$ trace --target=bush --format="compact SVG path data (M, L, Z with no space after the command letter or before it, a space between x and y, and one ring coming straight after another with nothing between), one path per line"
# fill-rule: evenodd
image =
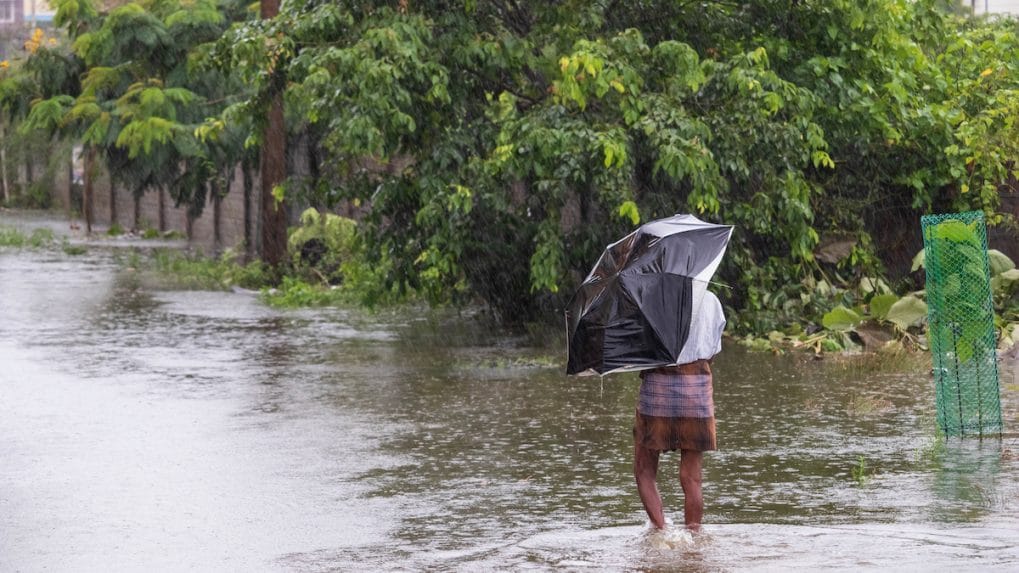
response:
M310 208L301 213L300 226L290 229L288 241L288 253L294 274L311 283L339 284L343 279L342 264L352 258L355 250L354 244L357 224L352 220L330 213L321 213L314 208Z

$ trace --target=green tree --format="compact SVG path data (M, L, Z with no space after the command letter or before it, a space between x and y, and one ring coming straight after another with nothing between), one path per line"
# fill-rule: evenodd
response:
M215 114L217 109L201 91L220 97L225 82L206 77L188 64L191 51L218 37L227 23L218 6L210 0L198 0L193 2L157 1L124 4L102 14L87 0L57 0L56 24L66 29L72 41L72 56L82 69L80 85L66 83L34 103L23 128L46 130L80 142L84 146L85 170L84 214L91 231L91 193L98 160L105 163L114 183L124 185L139 196L146 191L169 192L177 204L188 204L190 213L199 215L207 197L208 178L201 175L223 171L239 160L233 146L211 145L197 137L196 130L208 113Z
M483 299L508 319L523 320L560 308L605 245L643 221L682 211L738 226L720 278L735 287L726 296L740 328L780 327L759 317L829 311L799 296L819 282L842 287L884 273L885 247L902 239L901 229L917 228L918 214L935 210L982 209L992 224L1006 221L997 210L997 186L1014 174L1017 46L1015 22L963 19L938 0L766 0L751 3L619 2L518 3L499 0L374 2L290 0L255 17L241 5L163 0L132 3L100 15L84 0L60 0L60 22L73 38L83 84L40 95L27 123L65 129L92 145L114 174L135 189L169 188L177 201L200 207L240 161L251 164L254 148L290 142L308 169L286 167L279 154L262 153L264 214L278 216L280 199L326 208L341 204L360 213L360 256L373 263L379 292L420 293L437 302ZM835 260L814 255L824 234L846 236L851 247ZM279 220L263 221L263 231L278 233ZM267 261L277 239L262 238Z

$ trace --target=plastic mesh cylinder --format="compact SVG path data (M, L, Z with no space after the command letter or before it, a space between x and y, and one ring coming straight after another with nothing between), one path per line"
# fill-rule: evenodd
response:
M986 228L982 211L953 214L922 216L922 228L925 251L926 287L928 310L928 338L933 360L938 425L947 436L981 436L1002 433L1002 419L994 323L994 313L987 250Z

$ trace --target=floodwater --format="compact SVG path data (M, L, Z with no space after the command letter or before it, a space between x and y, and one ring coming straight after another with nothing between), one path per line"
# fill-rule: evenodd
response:
M352 310L273 311L249 293L161 290L121 262L127 241L96 241L85 255L71 256L60 250L0 250L0 571L33 571L670 570L674 571L817 570L1016 570L1019 566L1019 445L1015 438L936 442L932 428L933 388L928 369L906 359L895 372L873 360L811 359L749 353L730 343L715 362L719 451L706 454L704 533L650 535L630 474L631 427L637 384L635 374L578 380L563 376L557 339L501 332L478 317L409 310L374 315ZM682 522L675 457L666 456L659 479L669 515ZM1003 379L1007 431L1016 431L1019 386ZM26 224L0 214L0 225Z

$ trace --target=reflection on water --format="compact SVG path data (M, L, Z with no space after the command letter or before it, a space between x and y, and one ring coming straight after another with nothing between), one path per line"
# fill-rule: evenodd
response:
M195 569L261 570L438 569L614 569L714 571L729 569L915 567L1005 568L1019 564L1014 532L1018 527L1019 462L997 440L933 443L929 420L934 395L928 372L894 373L863 363L753 354L729 344L714 366L720 449L706 456L704 534L650 534L632 483L630 431L637 386L635 375L569 380L549 361L560 349L492 328L480 319L418 311L373 315L345 310L271 311L249 294L159 291L115 263L107 251L95 249L84 259L43 251L0 252L0 554L0 570ZM675 458L667 455L659 480L664 499L674 518L682 508ZM1011 437L1003 445L1019 451Z

